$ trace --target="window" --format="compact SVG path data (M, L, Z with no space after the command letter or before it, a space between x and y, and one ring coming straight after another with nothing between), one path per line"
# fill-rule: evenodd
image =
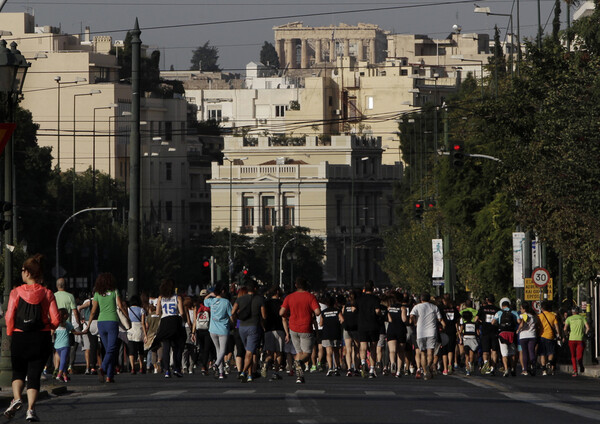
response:
M253 197L243 197L242 202L243 211L242 218L242 225L244 229L249 230L254 226L254 207L255 205Z
M166 164L165 162L165 178L167 181L171 181L172 179L172 164L171 162L167 162Z
M171 141L172 139L173 132L172 131L172 126L173 128L172 122L168 121L166 122L165 123L165 141Z
M166 221L172 221L172 216L173 208L172 201L166 201L165 204L165 213Z
M400 71L400 75L403 76L408 76L408 71L407 69L403 69Z
M219 121L223 120L222 119L222 113L221 109L209 109L208 112L208 119Z
M374 108L374 98L372 96L368 96L366 99L366 108L371 110L372 109Z
M272 196L267 196L262 198L263 218L263 225L265 229L270 230L276 225L276 219L275 198Z
M275 105L275 116L278 117L284 117L285 115L285 113L288 108L288 106L286 105Z
M295 215L296 197L284 196L283 215L283 226L293 226L295 222Z

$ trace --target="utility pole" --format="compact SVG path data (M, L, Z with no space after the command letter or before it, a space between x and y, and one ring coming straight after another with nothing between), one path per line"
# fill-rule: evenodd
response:
M140 63L141 41L140 36L141 32L139 28L138 19L136 18L134 30L132 32L131 48L132 50L132 72L131 79L132 87L131 110L132 116L130 138L130 189L128 229L129 240L128 247L128 276L127 293L128 297L139 293L139 263L140 241L140 154L141 147L140 130Z

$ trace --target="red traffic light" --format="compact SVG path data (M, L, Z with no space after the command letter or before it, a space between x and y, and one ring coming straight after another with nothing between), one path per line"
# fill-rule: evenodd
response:
M245 276L246 275L248 274L248 270L247 269L243 269L242 272Z
M415 208L417 209L421 209L423 205L422 206L422 202L416 202L415 204Z
M208 260L204 260L203 262L203 266L204 268L208 268L210 266L210 262Z
M454 151L458 151L462 150L462 145L458 144L453 144L453 149Z

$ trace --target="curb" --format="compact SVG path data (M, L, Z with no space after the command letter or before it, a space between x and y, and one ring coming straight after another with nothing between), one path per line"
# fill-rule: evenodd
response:
M600 376L600 367L596 366L588 366L590 367L586 367L584 372L579 375L585 377L599 378ZM572 369L572 365L568 364L560 364L558 367L560 371L567 374L571 374L573 370Z

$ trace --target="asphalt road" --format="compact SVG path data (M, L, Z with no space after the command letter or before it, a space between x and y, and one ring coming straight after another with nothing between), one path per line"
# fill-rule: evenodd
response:
M547 423L600 422L600 380L582 377L573 378L565 374L548 377L467 377L460 373L452 376L437 376L430 381L416 380L412 377L382 377L372 380L355 377L328 377L320 373L306 374L306 385L297 385L292 377L284 376L282 381L272 382L262 378L245 384L231 377L223 381L200 375L186 375L182 378L165 379L162 375L117 375L115 384L100 384L95 376L74 375L68 387L70 393L41 401L37 409L41 420L46 423L216 423L297 423L301 424L324 423L482 423L508 423L539 422ZM25 412L21 412L13 421L23 421Z

